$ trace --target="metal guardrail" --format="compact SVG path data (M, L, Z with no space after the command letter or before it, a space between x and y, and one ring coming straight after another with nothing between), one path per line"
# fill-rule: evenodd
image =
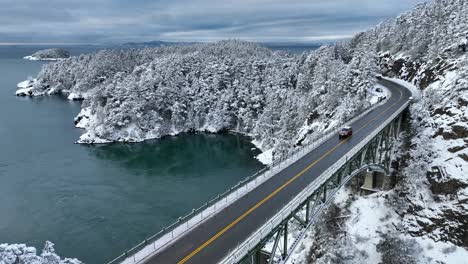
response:
M329 178L348 161L348 158L353 157L375 137L407 107L409 103L405 102L401 107L376 129L346 154L324 172L314 181L299 194L273 217L258 230L254 233L245 241L227 254L227 257L220 262L224 264L234 264L241 260L250 251L261 242L264 237L269 234L292 213L315 191L319 189L322 185L326 183ZM315 214L311 221L314 222L319 214ZM292 253L293 248L288 251Z
M368 108L366 111L351 119L338 123L324 131L325 135L318 135L310 140L311 144L297 147L292 151L287 153L287 157L280 157L274 160L271 165L266 167L252 175L247 177L230 188L225 192L217 196L200 207L193 210L170 225L164 228L157 233L146 239L106 264L126 263L131 264L138 263L159 251L165 248L183 235L203 222L209 219L220 211L234 202L241 197L293 163L297 161L315 149L335 135L342 126L353 123L381 105L386 103L390 97L389 95L385 100Z
M314 213L309 223L306 228L302 231L292 244L290 251L291 253L295 249L299 242L304 236L307 230L310 226L316 222L317 218L326 206L330 204L338 190L342 187L350 180L359 173L366 169L376 169L374 168L383 169L377 164L367 164L356 170L350 173L346 178L342 180L342 182L339 187L335 188L328 197L325 203L322 204ZM384 125L379 126L375 131L377 131L374 136L370 136L366 137L367 143L362 145L360 149L364 147L381 131L400 114L408 107L409 103L410 102L406 102L403 106L399 108L397 112L395 112L399 114L393 114L388 120L390 121ZM281 264L286 263L292 254L288 254L286 258L280 262ZM350 157L346 155L350 160L352 156ZM352 154L356 156L356 153Z

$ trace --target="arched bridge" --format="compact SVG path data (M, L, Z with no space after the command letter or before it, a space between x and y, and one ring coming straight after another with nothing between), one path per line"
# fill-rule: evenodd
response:
M391 149L399 132L403 112L409 106L411 92L402 86L388 79L379 80L392 93L387 100L373 107L347 123L353 127L353 136L343 140L338 139L337 130L332 130L326 135L318 139L311 145L298 148L293 156L278 161L270 168L245 180L170 226L115 259L112 263L182 264L187 263L284 263L303 235L307 227L313 224L322 209L331 199L336 191L355 175L364 170L374 170L389 171ZM291 221L295 221L304 227L299 235L294 241L288 240L288 226ZM264 246L269 242L268 251Z

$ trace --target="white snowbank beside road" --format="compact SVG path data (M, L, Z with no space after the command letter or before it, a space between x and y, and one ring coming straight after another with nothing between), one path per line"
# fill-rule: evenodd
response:
M84 264L76 258L69 258L61 259L55 252L53 243L46 241L43 249L41 254L37 256L37 250L33 247L29 247L24 244L0 244L0 264Z
M398 84L403 86L409 90L410 90L414 99L419 100L421 97L421 93L419 89L413 84L403 80L395 78L381 77L384 79L392 81Z

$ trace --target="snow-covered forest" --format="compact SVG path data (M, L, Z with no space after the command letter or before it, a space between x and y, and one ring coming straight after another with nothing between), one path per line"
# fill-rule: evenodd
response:
M35 80L24 83L17 94L24 95L62 94L71 99L84 99L81 112L76 119L77 126L84 128L87 132L79 138L81 143L96 143L116 141L132 142L192 131L206 131L210 132L233 131L252 136L264 148L289 148L302 139L305 125L309 134L322 131L332 123L353 116L369 105L365 98L372 96L365 91L372 87L377 66L377 54L372 52L372 39L361 39L360 41L325 47L311 53L298 56L269 50L256 44L233 40L204 44L125 50L105 50L89 55L84 55L45 65Z

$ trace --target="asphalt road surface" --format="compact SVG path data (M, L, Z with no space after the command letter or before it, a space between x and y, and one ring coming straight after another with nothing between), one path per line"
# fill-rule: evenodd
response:
M337 161L387 119L405 103L412 94L407 89L393 82L385 80L379 81L390 90L391 96L387 102L351 124L353 131L353 136L344 140L339 140L337 135L333 137L311 152L262 184L221 211L216 215L187 233L160 252L148 257L144 262L150 264L163 264L182 263L205 264L216 263L220 261L239 244L244 241L270 219L323 172Z

